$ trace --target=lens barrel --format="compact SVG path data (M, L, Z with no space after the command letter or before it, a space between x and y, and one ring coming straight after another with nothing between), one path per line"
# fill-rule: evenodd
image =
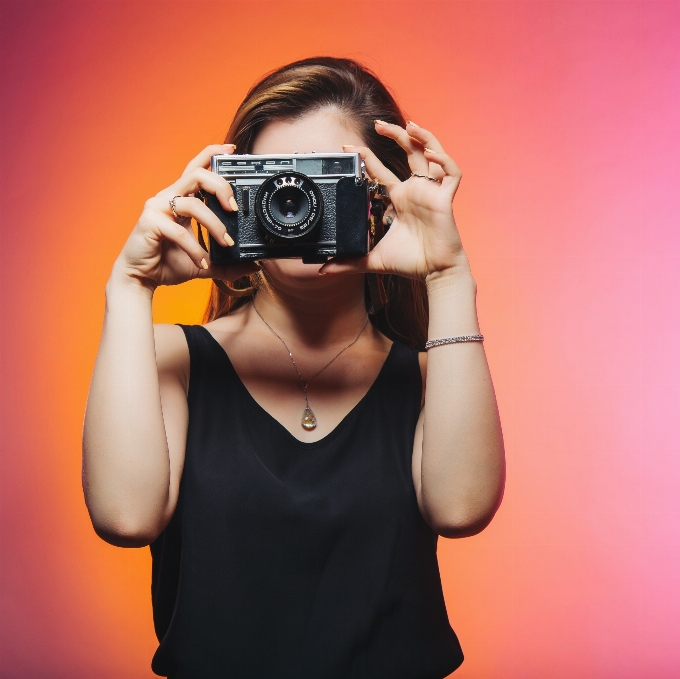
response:
M306 237L315 228L321 219L323 211L323 199L318 186L305 175L294 171L287 171L272 176L260 185L255 198L255 209L259 222L276 238L288 240Z

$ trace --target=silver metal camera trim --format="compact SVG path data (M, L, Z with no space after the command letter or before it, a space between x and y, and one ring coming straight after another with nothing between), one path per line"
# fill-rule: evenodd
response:
M296 161L305 159L336 158L342 159L350 157L355 159L354 165L355 171L351 173L327 174L313 175L296 169L295 161L291 166L275 165L275 172L294 171L314 179L316 183L329 183L346 176L354 176L357 184L365 179L365 169L364 162L359 153L342 153L273 154L219 154L211 157L211 170L220 176L227 177L238 185L245 182L251 185L256 182L261 183L273 174L256 172L237 174L219 171L219 160L235 160L239 162L246 162L250 161L254 164L258 160L270 160L275 159ZM248 182L238 181L248 179Z

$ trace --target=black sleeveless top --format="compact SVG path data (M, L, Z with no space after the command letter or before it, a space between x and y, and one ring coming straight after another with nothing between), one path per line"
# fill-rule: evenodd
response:
M365 396L330 434L315 443L301 442L257 404L238 377L224 349L202 326L183 326L190 352L189 423L185 462L176 511L167 528L151 546L153 561L152 593L155 628L160 644L151 664L154 673L174 679L430 679L445 677L462 663L463 655L446 613L436 556L436 536L419 513L411 472L412 449L421 396L421 379L417 352L395 342L377 378Z

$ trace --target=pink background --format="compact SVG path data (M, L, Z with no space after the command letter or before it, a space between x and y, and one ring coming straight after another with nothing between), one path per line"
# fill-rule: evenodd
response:
M150 604L149 550L119 550L95 538L85 510L79 476L82 416L103 314L103 289L112 263L146 198L173 181L188 159L209 143L221 140L236 106L257 76L292 59L323 53L358 58L375 70L395 92L409 117L434 131L465 172L455 211L479 286L480 315L501 409L507 448L508 480L505 501L494 523L479 537L440 543L440 565L450 617L468 657L456 677L475 679L660 679L680 675L679 450L677 429L680 389L680 209L680 4L648 2L260 2L2 2L2 209L2 486L0 675L4 678L150 678L149 662L155 647ZM204 282L159 291L154 308L158 322L198 322L208 292Z

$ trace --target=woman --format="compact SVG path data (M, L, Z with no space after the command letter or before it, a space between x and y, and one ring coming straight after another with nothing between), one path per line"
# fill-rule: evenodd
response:
M245 96L223 145L209 146L190 163L180 179L149 201L114 266L106 290L106 317L87 407L84 434L84 489L96 533L114 546L152 546L154 620L160 644L151 666L158 675L184 679L191 677L373 677L407 678L444 677L462 663L462 653L446 616L436 558L436 536L465 537L483 530L499 506L504 480L503 446L496 403L475 313L475 283L453 219L452 203L461 175L456 165L429 131L404 120L391 95L371 73L350 60L319 58L293 63L264 78ZM367 257L310 266L296 259L272 259L227 267L215 266L192 233L190 217L201 223L219 243L232 244L221 221L194 194L213 193L226 211L238 209L228 182L207 170L212 154L238 153L359 152L370 176L385 186L392 202L383 219L388 231ZM199 277L227 280L243 294L233 298L214 287L204 326L153 326L151 308L154 289ZM383 282L388 302L378 314L368 317L367 277L378 274ZM426 339L443 340L427 354L421 351Z

